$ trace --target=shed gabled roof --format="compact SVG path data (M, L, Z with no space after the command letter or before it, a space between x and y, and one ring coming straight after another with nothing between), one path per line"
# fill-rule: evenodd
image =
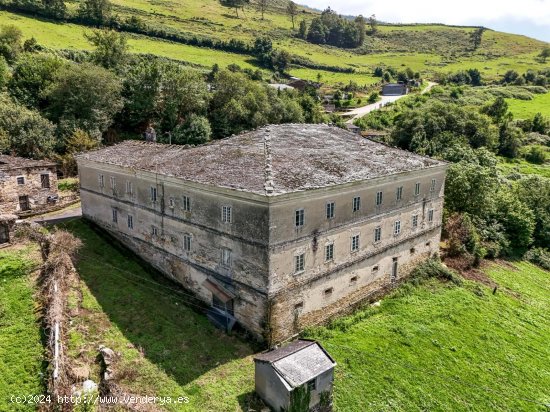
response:
M284 381L292 388L298 387L325 372L333 368L336 364L327 352L317 342L308 340L297 340L281 348L258 355L253 359L257 362L265 362L270 364Z
M42 167L49 167L57 165L54 162L46 160L37 160L7 155L0 155L0 170L21 169L25 168Z
M326 187L439 166L442 162L368 140L348 131L332 126L320 124L286 124L282 125L272 125L200 146L192 147L133 141L126 141L120 144L81 154L78 158L171 176L194 182L212 185L269 196L286 193Z

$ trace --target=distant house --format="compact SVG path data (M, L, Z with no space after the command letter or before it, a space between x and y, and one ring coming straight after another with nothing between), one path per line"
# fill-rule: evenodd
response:
M294 90L295 88L289 85L280 83L275 83L273 84L268 84L268 86L274 88L278 90Z
M49 203L54 202L57 197L57 183L56 164L49 161L28 159L24 158L4 155L0 155L0 214L21 214L30 210L43 207Z
M254 358L255 364L255 388L257 393L274 411L289 410L292 402L304 395L309 397L309 410L322 411L329 411L333 408L331 403L335 362L319 343L309 340L297 340L285 346L259 355Z
M387 96L392 96L405 95L408 93L408 89L406 85L402 83L389 83L385 85L384 85L382 89L382 95Z
M288 81L288 85L292 87L301 91L304 91L306 87L309 83L305 80L295 77L291 77L289 83Z
M332 113L336 111L336 107L335 104L326 103L328 104L324 104L323 106L325 113Z
M353 124L346 124L346 129L353 133L361 135L361 128Z

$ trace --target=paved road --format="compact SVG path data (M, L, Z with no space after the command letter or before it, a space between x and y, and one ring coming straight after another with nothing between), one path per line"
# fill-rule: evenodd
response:
M399 95L397 96L381 96L381 100L375 103L360 107L345 113L346 117L349 116L351 117L345 122L348 124L353 124L353 121L364 116L369 113L382 107L389 103L394 102L408 95ZM426 93L434 87L438 83L432 82L428 82L428 86L420 93L422 94Z
M42 224L46 224L50 225L57 224L70 219L82 216L82 210L80 206L78 207L70 207L66 209L61 210L57 212L53 212L49 214L40 216L36 216L30 219L31 221L36 222Z

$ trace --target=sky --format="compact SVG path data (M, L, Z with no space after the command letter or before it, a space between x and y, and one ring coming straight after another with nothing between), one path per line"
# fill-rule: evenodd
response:
M458 1L432 0L417 0L413 2L404 0L303 0L297 2L319 9L324 9L329 6L340 14L369 16L375 14L379 20L394 23L439 23L461 25L484 26L495 30L524 35L550 42L550 0L462 0Z

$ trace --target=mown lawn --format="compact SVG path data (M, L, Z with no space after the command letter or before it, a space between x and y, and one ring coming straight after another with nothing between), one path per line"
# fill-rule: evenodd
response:
M342 319L328 328L315 328L307 336L319 339L338 363L335 386L335 405L343 411L547 411L543 404L550 403L550 304L550 273L526 263L519 263L513 266L491 266L486 273L500 285L495 295L488 287L470 282L457 286L432 280L420 285L409 283L382 301L379 307L371 307L353 316Z
M36 251L31 248L15 248L11 247L0 252L0 411L31 411L36 409L35 405L11 403L11 395L19 396L38 395L43 394L45 389L42 378L44 371L44 350L41 338L41 328L34 296L36 289L35 280L32 273L36 268L38 260L34 259Z
M353 316L343 318L329 327L319 327L306 332L306 336L319 339L338 362L335 385L335 411L531 411L545 410L539 403L550 402L550 344L550 274L527 263L519 263L513 266L491 265L486 271L500 286L495 295L487 286L467 281L461 287L432 279L421 284L407 283L381 302L380 307L368 307ZM189 405L165 406L167 410L236 411L258 407L254 394L253 347L237 337L227 336L212 327L202 314L187 305L188 297L174 290L175 286L139 263L129 253L117 248L81 220L74 220L64 226L84 241L77 267L83 281L70 298L74 312L70 351L77 364L87 364L95 381L99 370L96 359L98 345L103 344L122 353L120 384L129 392L142 395L189 396Z

